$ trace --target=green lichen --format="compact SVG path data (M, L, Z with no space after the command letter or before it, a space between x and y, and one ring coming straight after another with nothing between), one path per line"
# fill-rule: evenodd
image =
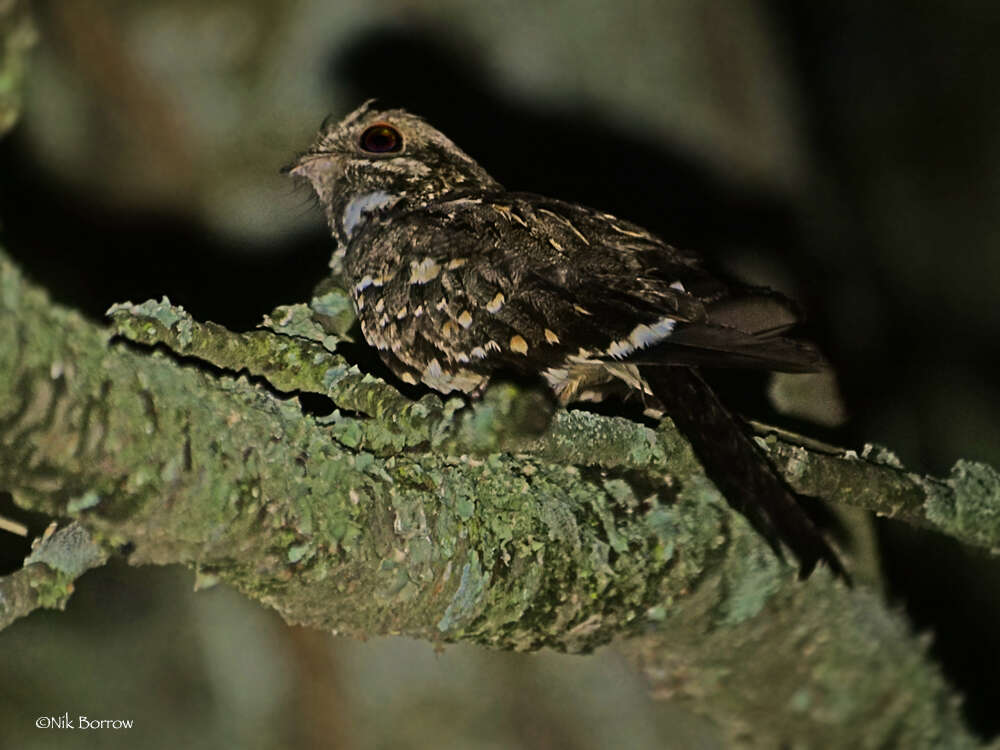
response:
M470 622L483 611L484 593L490 581L489 574L484 574L476 550L471 550L468 561L463 565L459 584L437 626L441 632L455 636L460 635L462 626Z
M69 514L74 514L80 511L95 507L100 503L100 495L93 490L89 490L81 496L70 500L67 504L66 509Z
M765 607L783 587L789 585L789 579L795 575L773 555L754 544L747 544L744 538L740 538L733 546L733 553L740 556L744 561L743 565L728 569L723 581L726 593L717 612L718 622L723 625L732 626L751 620L759 615Z
M545 413L541 424L518 406L527 393L502 384L471 407L431 396L414 403L381 381L358 372L319 341L266 329L241 335L195 321L165 303L117 308L112 315L117 334L215 364L202 370L179 364L167 353L109 344L109 334L56 306L21 281L0 257L0 302L6 306L0 318L0 403L15 402L0 421L0 480L24 506L62 516L70 499L94 491L101 502L76 511L101 550L128 541L131 563L183 563L228 582L295 622L354 636L400 633L435 641L460 639L502 648L587 651L618 635L640 635L648 674L663 690L688 691L748 719L777 710L783 730L791 720L822 727L827 744L845 745L838 730L859 726L881 746L944 726L953 738L959 723L949 692L900 619L875 597L848 591L821 569L804 584L723 501L668 420L657 428L580 411ZM839 497L924 492L905 472L885 464L809 451L798 477ZM970 468L948 487L986 514L995 478ZM302 412L295 395L304 391L327 394L336 404L335 416L318 420ZM69 586L44 582L44 602L61 603ZM764 441L780 465L780 441ZM38 565L30 575L51 576L49 567Z
M898 456L890 449L884 446L872 443L866 443L861 452L861 457L867 460L871 461L902 470L903 465Z
M278 308L284 312L271 316L268 323L278 331L290 331L292 335L266 330L237 334L211 323L196 323L182 308L173 306L164 298L162 302L125 303L112 306L108 313L118 335L146 345L163 344L181 355L195 357L230 372L245 372L265 379L283 393L308 392L329 396L341 409L362 413L374 418L355 438L357 444L379 451L393 452L408 446L428 443L435 424L442 418L442 404L436 396L429 395L413 403L382 381L360 371L329 348L331 340L307 315L307 308L300 305Z
M110 317L122 320L132 318L155 320L169 330L179 322L192 320L183 307L171 305L168 297L163 296L160 301L148 300L139 304L128 302L113 304L105 314Z
M347 334L353 326L355 321L354 307L348 295L342 289L333 289L325 293L317 296L312 299L309 306L314 314L314 319L321 325L323 329L332 333L342 339L350 340Z
M264 317L262 327L284 336L298 337L318 343L327 351L333 352L340 341L351 340L346 335L346 330L332 333L330 329L322 324L313 308L303 304L293 304L279 307Z
M983 546L994 548L1000 546L1000 473L986 464L965 460L958 460L944 483L926 482L927 492L926 511L928 519L947 533Z
M287 556L288 562L296 563L301 561L308 556L311 556L314 552L313 548L308 544L302 544L298 545L293 545L288 548Z
M42 578L35 582L33 586L36 595L38 607L48 609L64 609L66 604L74 590L74 576L70 576L60 572L53 576Z
M53 570L61 573L71 580L101 562L104 556L102 551L94 542L90 534L79 524L74 523L43 539L25 561L24 566L43 563Z

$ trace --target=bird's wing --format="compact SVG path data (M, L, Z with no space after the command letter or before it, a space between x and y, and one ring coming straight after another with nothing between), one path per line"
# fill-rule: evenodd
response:
M757 367L798 370L816 369L809 349L776 334L796 321L789 305L771 293L735 293L705 271L694 257L665 244L639 227L582 207L527 195L503 193L452 200L389 215L385 222L372 222L356 239L366 253L344 260L358 265L351 274L361 280L356 298L366 337L379 348L390 365L443 390L473 390L485 374L504 367L537 373L563 365L569 358L643 363ZM464 373L449 383L436 378L438 370Z

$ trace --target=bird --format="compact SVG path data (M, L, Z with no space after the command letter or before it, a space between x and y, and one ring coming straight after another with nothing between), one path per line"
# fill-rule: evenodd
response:
M527 192L508 191L475 160L421 116L369 100L339 121L327 117L312 145L283 170L310 185L324 211L335 244L330 264L343 274L364 338L400 381L446 393L481 394L496 372L518 372L543 378L560 404L601 401L612 395L638 398L650 413L669 415L729 504L747 518L781 556L783 544L793 552L803 579L821 562L846 580L840 559L758 447L741 419L729 411L700 374L701 367L729 367L788 372L813 372L825 368L825 361L813 344L785 335L802 317L791 301L770 289L733 282L712 273L698 253L670 245L643 227L599 210Z

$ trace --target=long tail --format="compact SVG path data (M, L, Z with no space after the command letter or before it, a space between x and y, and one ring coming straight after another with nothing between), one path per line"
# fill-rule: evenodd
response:
M757 531L764 536L780 556L780 542L788 546L800 564L800 577L808 576L819 561L825 562L835 574L849 582L849 577L838 557L799 504L794 493L776 473L773 467L753 441L741 420L726 409L714 392L695 370L681 366L643 366L640 372L673 421L689 441L696 455L731 507L746 517Z

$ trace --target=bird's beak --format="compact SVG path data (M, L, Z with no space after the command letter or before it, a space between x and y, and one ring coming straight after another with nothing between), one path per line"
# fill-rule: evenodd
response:
M281 169L282 174L287 174L295 177L308 179L315 183L319 180L325 181L338 176L341 168L337 159L331 153L306 153Z
M297 177L306 177L306 164L314 158L316 158L312 155L307 153L297 157L294 161L281 167L280 173Z

